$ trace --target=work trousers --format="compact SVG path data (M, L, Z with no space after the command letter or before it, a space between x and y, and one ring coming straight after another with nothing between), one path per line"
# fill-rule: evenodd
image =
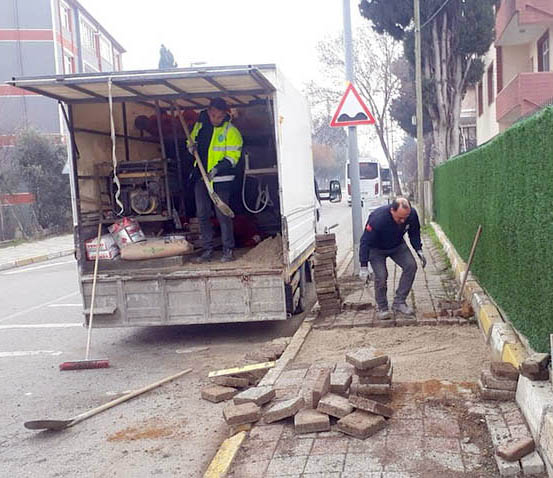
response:
M410 250L406 243L403 243L399 246L391 250L370 249L369 256L369 261L374 273L375 299L379 310L385 310L388 308L387 293L387 285L388 273L386 263L388 256L402 269L402 273L398 287L395 293L394 304L405 303L414 281L417 269L417 264Z
M214 207L218 222L219 222L221 231L223 250L233 250L235 246L232 218L224 215L218 208L214 206L210 198L206 187L203 181L199 180L195 182L194 190L196 206L196 214L199 219L201 238L204 251L209 250L213 250L214 246L213 235L213 226L210 219ZM231 189L231 181L225 182L214 183L214 189L223 202L229 204Z

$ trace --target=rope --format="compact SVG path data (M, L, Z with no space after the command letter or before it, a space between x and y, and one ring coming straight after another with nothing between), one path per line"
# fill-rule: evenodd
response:
M113 174L114 176L113 181L117 188L115 195L115 200L120 209L121 210L116 214L120 216L124 213L124 206L120 199L121 191L121 185L117 175L117 166L116 147L115 124L114 126L113 112L112 89L112 78L111 75L108 79L108 96L109 104L110 124L112 147L112 152Z

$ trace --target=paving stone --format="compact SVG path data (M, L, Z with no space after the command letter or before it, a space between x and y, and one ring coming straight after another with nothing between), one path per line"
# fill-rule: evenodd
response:
M549 354L541 353L534 353L520 364L519 370L522 375L534 381L549 380L549 375L548 367L550 360Z
M241 405L229 404L223 410L223 415L228 425L238 425L255 422L261 418L261 408L251 402L240 404Z
M393 371L393 367L390 367L388 373L385 375L373 375L359 376L358 379L359 383L364 385L371 384L385 384L390 385L392 382Z
M500 390L488 388L484 386L481 380L479 380L478 383L479 388L481 397L486 400L499 400L497 401L506 400L514 400L517 392L505 390Z
M321 438L317 437L314 442L310 454L313 455L319 455L340 454L348 452L350 441L349 437L347 437L340 433L340 436L336 438Z
M204 387L201 391L201 395L202 399L207 400L211 402L216 403L223 401L228 400L235 396L239 392L234 388L217 385L209 385L211 386Z
M509 462L498 456L494 455L499 472L500 476L502 477L517 476L521 471L521 467L519 462Z
M352 380L352 374L347 372L333 372L330 377L330 391L333 393L342 394L346 394L351 384Z
M311 409L305 409L299 411L294 417L295 432L298 434L307 433L329 431L330 429L330 420L328 415Z
M240 377L226 376L216 377L212 378L213 383L223 386L240 388L244 388L249 386L250 382L247 378Z
M333 454L325 455L313 455L309 456L305 467L305 476L311 473L319 473L318 477L324 474L325 477L329 473L342 472L346 454Z
M501 390L516 391L517 385L517 380L498 379L494 377L490 371L484 370L481 374L481 381L484 386L491 389Z
M393 415L394 411L391 407L375 401L355 395L351 395L349 398L349 402L356 408L362 410L389 418Z
M290 475L290 478L295 477L299 477L303 471L308 457L306 456L283 456L279 457L274 457L270 462L264 477L282 477Z
M519 374L518 370L511 364L506 362L499 362L498 361L490 363L490 370L493 375L497 378L502 378L510 380L518 380Z
M355 368L364 370L376 367L385 364L389 360L388 356L384 355L380 355L376 349L372 347L367 347L365 348L357 349L357 350L346 353L345 357L347 362L353 365Z
M517 461L521 458L533 452L535 448L535 444L533 439L529 437L525 438L511 439L503 443L498 447L496 451L497 455L503 458L508 461L512 462Z
M349 403L348 399L337 394L329 393L320 399L318 404L317 411L337 418L341 418L349 414L353 411L353 406Z
M264 422L268 424L289 417L294 416L298 411L302 409L304 405L304 401L302 397L295 397L295 398L279 402L272 406L264 415Z
M282 456L300 456L309 455L312 447L313 442L313 438L304 439L298 440L300 439L291 438L289 439L281 439L278 444L275 450L274 455L275 457Z
M543 461L539 454L535 451L523 457L522 457L520 461L523 471L524 475L535 475L540 474L545 472L545 466Z
M369 436L373 435L385 427L387 421L381 416L375 415L361 410L357 410L340 419L337 423L337 428L344 433L362 439L368 438Z
M330 379L331 373L329 369L321 369L313 386L312 393L312 407L316 408L319 402L320 398L328 393L330 389Z
M381 396L387 396L391 395L392 389L390 385L370 384L365 384L353 383L350 387L350 394L358 395L366 397L371 397L376 395Z
M260 386L248 389L241 392L234 397L234 403L238 405L242 403L252 402L259 406L269 402L274 398L276 394L274 389L270 386Z
M363 370L354 368L354 373L358 376L386 376L389 372L392 367L390 359L385 364L369 369Z

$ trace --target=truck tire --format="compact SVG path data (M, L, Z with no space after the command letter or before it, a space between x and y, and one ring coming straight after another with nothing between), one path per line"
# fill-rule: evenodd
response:
M302 266L300 270L300 281L298 286L299 292L299 298L297 306L295 312L296 315L305 311L307 307L307 273L306 271L309 266L309 261L306 261Z

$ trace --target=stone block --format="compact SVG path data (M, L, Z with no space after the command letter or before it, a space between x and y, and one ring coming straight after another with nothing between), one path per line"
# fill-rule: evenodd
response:
M318 404L320 399L329 392L330 388L330 381L331 373L329 369L321 369L317 377L313 386L312 393L312 407L316 408Z
M365 384L363 385L372 384L385 384L390 385L392 382L393 371L393 367L390 367L386 375L373 375L359 376L358 378L359 384Z
M505 323L495 323L491 326L491 330L489 338L489 343L492 349L492 353L494 357L499 359L502 357L503 349L505 343L509 343L513 344L518 342L516 335L513 329L509 324Z
M385 364L389 360L388 356L384 355L380 355L377 350L371 347L367 347L352 351L347 353L345 357L347 362L351 364L358 369L364 370L376 367Z
M233 425L235 426L258 421L261 417L261 408L251 402L240 404L241 405L229 404L223 410L223 416L228 425Z
M361 439L365 439L373 435L385 427L386 421L382 416L376 415L361 410L357 410L341 418L337 423L337 428L344 433Z
M351 395L349 398L349 402L357 409L358 409L378 415L385 416L383 417L389 418L393 415L394 411L391 407L376 401L355 395Z
M550 361L550 355L542 353L535 353L529 357L520 364L520 373L524 376L534 381L545 380L549 380L549 372L548 368Z
M235 388L222 386L218 385L209 385L211 386L204 387L201 391L201 395L202 399L207 400L211 402L216 403L223 401L228 400L235 396L238 392Z
M387 396L391 395L392 390L390 385L370 384L371 385L363 384L353 383L350 387L350 394L363 396L364 397L370 397L375 395L382 396Z
M535 451L521 458L520 462L524 475L536 475L544 473L545 469L544 463L538 452Z
M533 437L537 440L541 427L542 421L547 411L553 411L553 388L550 382L534 382L522 375L519 379L516 394L516 401L525 417Z
M213 383L223 386L229 387L244 388L249 386L250 382L247 378L241 377L223 376L219 376L221 377L216 377L212 378Z
M510 439L500 445L496 451L497 455L509 462L517 461L535 450L535 443L533 439L527 436L526 438Z
M330 420L328 415L311 409L305 409L299 411L294 417L294 421L295 431L297 434L330 431Z
M539 436L539 444L540 450L545 461L549 469L553 469L553 411L549 411L543 418L541 432Z
M518 370L511 364L506 362L495 361L490 364L490 371L496 378L501 379L514 380L518 380L519 374Z
M238 394L234 397L234 402L236 405L249 402L252 402L259 406L269 402L275 397L275 390L270 386L258 386L243 391Z
M388 360L385 364L369 369L364 370L355 368L354 373L359 376L386 376L389 372L392 366L391 364L391 360Z
M518 476L521 471L520 463L516 462L509 462L498 456L494 455L499 472L499 475L502 477Z
M514 400L517 393L513 391L493 389L485 387L481 380L478 381L481 398L487 400L505 401L510 400Z
M329 393L320 399L318 404L317 411L337 418L341 418L349 414L353 411L353 406L349 402L347 398L337 395L338 394Z
M338 394L346 394L350 386L352 381L352 377L351 373L345 372L333 372L330 377L330 392Z
M268 424L277 421L293 416L304 407L304 401L302 397L296 397L291 399L279 402L273 405L264 415L264 422Z
M484 370L481 374L481 381L486 388L511 391L515 392L517 387L517 380L498 379L494 377L490 371Z

